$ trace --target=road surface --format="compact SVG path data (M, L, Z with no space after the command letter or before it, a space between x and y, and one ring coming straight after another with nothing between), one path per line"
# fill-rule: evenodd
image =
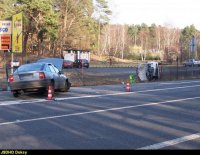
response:
M111 85L79 87L72 87L69 93L57 93L53 101L46 100L47 97L36 94L25 94L17 99L13 98L11 93L7 92L0 92L0 149L132 149L130 150L143 149L200 149L200 143L200 80L195 80L191 81L179 81L159 82L135 84L132 88L132 92L125 92L124 85Z

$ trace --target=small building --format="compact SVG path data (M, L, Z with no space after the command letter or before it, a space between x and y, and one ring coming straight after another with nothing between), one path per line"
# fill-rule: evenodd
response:
M80 50L74 49L70 49L68 50L64 50L63 53L63 57L65 60L69 60L74 62L75 60L80 59L84 59L88 60L89 63L90 61L90 51L88 50Z

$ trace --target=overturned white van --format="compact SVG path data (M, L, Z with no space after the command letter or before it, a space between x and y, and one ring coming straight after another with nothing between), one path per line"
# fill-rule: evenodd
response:
M152 61L149 62L141 64L140 63L137 67L137 75L140 81L145 81L158 80L160 77L160 68L158 62Z

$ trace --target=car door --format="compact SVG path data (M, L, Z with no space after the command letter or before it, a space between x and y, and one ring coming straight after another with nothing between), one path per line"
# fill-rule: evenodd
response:
M52 64L48 64L49 68L51 71L54 82L54 86L56 90L57 89L60 87L60 77L58 73L56 71L53 65Z
M57 75L58 85L59 90L60 89L63 88L65 81L65 77L63 76L64 75L60 73L62 72L58 70L58 68L53 65L52 65Z

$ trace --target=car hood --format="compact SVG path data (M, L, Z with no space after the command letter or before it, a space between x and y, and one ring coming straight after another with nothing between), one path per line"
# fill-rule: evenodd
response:
M36 62L42 62L51 63L59 69L59 71L62 71L63 65L63 63L64 59L58 58L44 58L46 59L41 59Z

